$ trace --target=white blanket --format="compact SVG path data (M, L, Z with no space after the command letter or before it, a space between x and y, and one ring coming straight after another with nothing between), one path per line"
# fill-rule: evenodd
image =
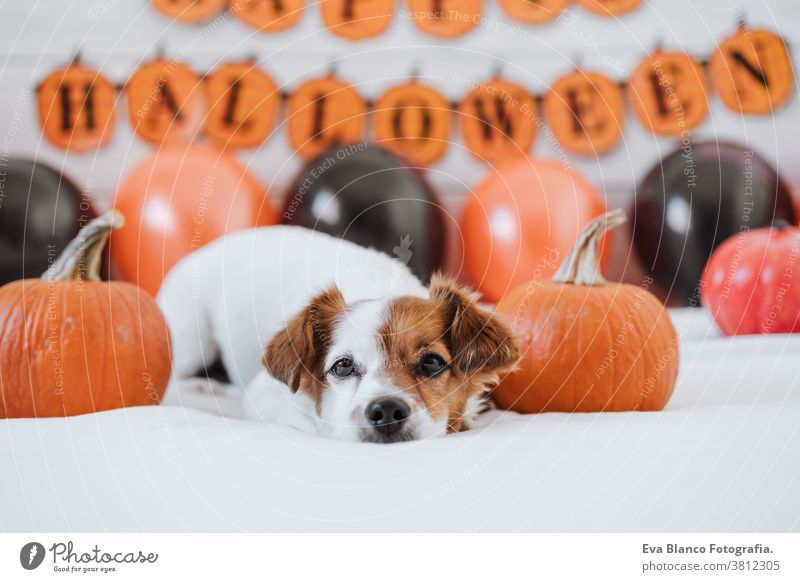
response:
M354 444L321 439L283 427L242 421L179 406L133 408L64 419L0 421L0 529L11 531L262 531L282 530L476 531L779 531L800 530L800 336L720 338L702 310L672 312L681 336L681 369L678 386L667 410L661 413L550 414L525 416L492 412L479 430L434 440L393 445ZM208 400L204 406L230 408L233 403Z

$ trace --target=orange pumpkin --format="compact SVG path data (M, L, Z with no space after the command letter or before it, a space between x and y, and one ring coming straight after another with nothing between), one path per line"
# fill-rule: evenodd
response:
M415 165L427 165L438 161L445 153L449 144L451 108L449 102L435 89L420 85L415 80L407 84L390 89L375 102L372 113L373 138L380 145L396 153Z
M152 3L155 8L165 15L176 20L189 23L203 22L209 20L222 11L227 0L152 0Z
M477 26L481 20L482 6L482 0L407 0L407 5L413 21L418 28L430 35L448 38L454 38L465 34Z
M205 106L204 94L199 77L185 64L160 58L142 66L134 72L125 86L128 102L130 122L136 132L142 139L154 143L159 143L168 138L191 138L202 122Z
M594 155L606 152L615 146L622 137L624 121L624 112L622 96L617 83L599 73L576 71L554 82L544 101L544 116L558 142L567 150L584 155Z
M778 36L766 30L752 30L742 25L738 33L722 41L710 59L710 71L714 85L722 100L728 108L736 112L747 114L768 114L787 101L792 94L794 86L793 66L784 41Z
M56 146L80 152L98 148L106 144L112 135L115 127L115 103L116 89L108 80L97 71L83 67L79 62L75 61L65 68L54 71L40 84L37 91L39 120L45 137Z
M578 0L579 4L588 11L604 16L617 16L627 13L636 9L642 4L642 0Z
M287 123L290 142L295 150L304 158L310 159L334 144L355 142L363 138L367 107L360 95L350 86L332 76L306 81L293 92L287 102Z
M635 113L643 125L658 135L677 136L700 125L706 118L708 111L708 99L704 72L699 62L687 54L678 52L672 53L657 52L652 56L642 61L633 72L628 83L629 96Z
M662 410L673 392L678 370L678 338L665 307L646 289L633 285L607 282L599 272L597 242L606 230L624 222L626 217L621 210L614 210L593 220L582 231L573 249L551 280L535 279L513 291L498 304L497 311L507 318L524 354L518 369L502 378L492 395L500 407L524 413Z
M267 139L277 119L281 98L280 92L270 76L257 68L253 62L223 64L205 78L209 107L204 126L204 133L220 145L226 147L239 148L256 147Z
M322 0L322 15L325 26L334 34L352 40L358 40L378 36L388 29L392 21L394 10L394 0Z
M513 19L528 24L543 24L555 20L561 13L571 0L500 0L500 5L508 16Z
M462 136L471 153L477 158L494 164L512 157L524 156L532 145L537 131L536 121L537 109L535 98L521 86L497 78L486 83L482 83L467 94L459 106L460 120Z
M90 222L68 246L41 279L29 279L12 282L0 288L0 307L3 344L0 350L0 418L69 416L129 406L158 404L165 392L171 371L169 334L165 319L155 302L139 288L126 283L99 281L101 255L110 231L122 225L122 215L110 212Z
M295 25L302 17L305 5L305 0L230 0L230 11L240 20L249 26L261 32L277 32L285 30Z

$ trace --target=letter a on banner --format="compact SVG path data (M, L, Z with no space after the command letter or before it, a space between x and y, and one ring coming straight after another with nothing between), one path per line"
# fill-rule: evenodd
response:
M768 114L786 101L791 96L794 85L793 67L785 44L780 37L766 30L751 30L742 24L738 33L723 41L710 59L710 68L713 81L717 91L727 107L734 111L746 114Z
M683 53L667 53L659 51L639 64L631 76L628 83L629 99L636 114L642 124L657 135L677 136L700 125L706 118L708 111L708 98L704 72L700 64L692 57Z
M109 140L115 128L115 106L116 89L105 77L95 70L85 68L78 62L73 62L65 68L53 72L40 84L37 90L39 120L44 134L49 141L59 147L76 151L86 151L100 147Z
M273 128L277 118L281 99L280 93L272 79L251 62L225 64L219 67L205 78L209 107L205 122L204 133L223 147L240 148L256 147L265 141Z
M199 126L205 109L204 90L197 75L185 64L160 58L142 66L129 78L125 88L128 101L130 121L137 134L146 141L157 143L169 137L191 137Z
M470 92L463 100L459 108L461 130L464 141L474 156L481 160L496 163L506 158L523 155L530 149L537 131L536 122L537 108L535 98L521 86L498 79L486 83L482 83Z
M312 158L333 144L354 142L363 138L366 112L366 104L359 94L353 88L331 76L309 80L298 87L292 94L287 103L287 124L291 145L304 158Z
M576 71L555 82L544 100L544 115L556 139L566 150L585 155L591 155L603 153L615 146L622 136L624 120L624 112L621 91L614 81L598 73L580 71Z
M373 138L379 144L393 151L416 165L427 165L439 160L445 153L449 144L451 108L449 102L436 90L413 82L390 89L375 102L373 109Z

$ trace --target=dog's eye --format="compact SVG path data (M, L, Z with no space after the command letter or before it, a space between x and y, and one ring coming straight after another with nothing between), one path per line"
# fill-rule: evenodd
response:
M345 357L336 361L332 366L331 371L334 375L338 377L343 378L347 377L353 374L354 370L354 363L351 357Z
M442 357L436 354L427 354L423 356L418 365L418 372L420 376L431 378L440 375L448 367Z

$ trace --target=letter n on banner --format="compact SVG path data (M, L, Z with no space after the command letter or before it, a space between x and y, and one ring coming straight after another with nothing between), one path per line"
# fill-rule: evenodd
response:
M773 33L765 30L751 30L743 25L737 33L723 41L710 59L710 70L715 87L726 106L734 111L746 114L768 114L782 104L791 96L794 84L794 78L792 64L785 44L781 38Z

